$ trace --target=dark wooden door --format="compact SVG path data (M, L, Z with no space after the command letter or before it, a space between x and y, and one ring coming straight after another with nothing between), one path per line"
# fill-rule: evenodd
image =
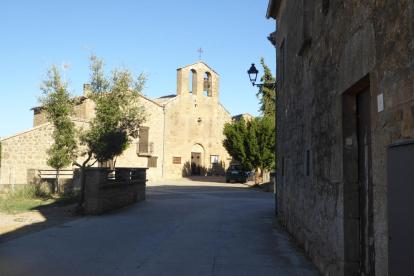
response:
M360 275L367 276L371 276L375 275L374 245L373 218L373 196L372 173L371 134L370 103L370 88L368 87L358 93L357 100L358 150L358 167L359 189L359 200L360 236Z
M191 169L192 175L200 175L201 173L201 153L196 153L192 152L191 155Z

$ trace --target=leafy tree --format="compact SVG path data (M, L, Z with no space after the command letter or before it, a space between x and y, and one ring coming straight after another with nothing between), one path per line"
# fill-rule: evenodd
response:
M52 145L47 151L48 157L46 164L57 170L57 192L59 192L59 173L60 169L69 166L77 156L77 144L75 130L75 124L70 120L70 116L75 114L75 106L76 102L73 98L73 96L68 90L68 82L61 82L61 77L58 66L54 66L53 61L50 66L46 67L46 77L39 85L43 95L43 97L38 97L38 101L42 104L42 111L45 115L48 121L52 123L55 127L52 137L54 141Z
M250 169L254 169L255 173L255 185L259 184L259 170L269 169L274 161L275 133L274 119L266 117L252 119L246 122L242 119L237 122L225 123L223 132L226 138L223 141L223 145L231 156L237 160L239 160L244 168Z
M146 74L142 73L135 79L132 72L123 62L121 68L114 69L110 77L105 76L103 60L98 58L92 51L90 58L91 80L89 97L95 104L95 116L91 121L87 129L76 129L69 116L74 114L74 105L77 99L70 96L67 90L67 84L61 81L61 77L57 68L53 66L47 72L47 77L43 84L48 84L43 92L44 96L40 101L47 117L54 122L56 129L55 133L59 133L59 139L63 136L67 138L71 132L75 141L64 139L58 143L65 146L58 148L55 136L55 144L47 151L56 164L65 164L68 158L73 165L80 167L81 171L81 185L79 207L80 209L84 200L85 185L85 168L91 166L98 161L106 161L118 156L130 145L132 138L138 137L139 126L145 121L145 112L138 104L141 91L144 89L147 78ZM61 93L58 101L54 95ZM50 89L56 92L50 94Z
M86 147L84 154L87 156L85 161L81 164L75 160L73 164L81 168L81 189L79 205L80 208L84 200L85 182L85 166L92 158L96 161L103 161L110 160L120 155L130 144L132 138L137 138L140 125L146 120L143 108L138 105L140 94L144 88L147 80L147 74L141 73L135 80L133 77L133 71L126 67L122 61L122 68L115 68L112 72L112 77L105 76L103 59L98 58L96 54L91 51L90 59L91 79L89 98L95 102L95 117L91 121L89 130L81 133L80 137L81 145Z
M276 93L274 86L276 79L272 75L270 70L265 63L263 57L261 57L261 63L264 70L264 75L260 78L263 83L259 91L256 95L259 100L260 98L260 107L259 112L261 112L262 116L268 117L274 120L275 118Z

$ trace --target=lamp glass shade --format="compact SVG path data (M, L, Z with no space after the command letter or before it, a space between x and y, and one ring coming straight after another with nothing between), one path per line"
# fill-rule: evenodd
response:
M255 83L257 78L258 71L255 67L254 62L248 71L247 71L249 75L250 81L253 83Z

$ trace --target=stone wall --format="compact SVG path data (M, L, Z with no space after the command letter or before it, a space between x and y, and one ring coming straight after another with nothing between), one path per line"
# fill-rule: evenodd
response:
M11 184L13 181L13 165L14 167L14 184L27 184L27 173L29 169L35 169L48 170L53 169L46 164L47 156L46 151L53 142L52 136L53 130L53 124L47 123L2 139L2 159L0 181L1 184ZM86 122L75 122L78 127L85 126ZM70 166L63 169L72 169L72 166Z
M359 207L357 155L358 143L356 132L356 95L364 88L369 87L371 128L373 205L373 234L369 238L374 247L374 265L375 275L388 275L386 145L414 138L414 70L412 64L414 59L413 18L414 3L407 1L327 1L328 6L323 6L323 1L270 1L282 3L274 14L278 22L275 36L277 55L277 153L277 178L279 219L298 240L321 271L327 275L357 275L360 264L359 245ZM282 47L285 52L285 67L282 66ZM384 105L379 105L378 101L383 96Z
M142 201L146 199L145 191L146 183L146 168L118 168L113 181L108 180L108 168L86 168L85 211L85 215L98 215L138 202Z
M162 176L163 140L163 128L164 120L163 107L146 98L142 97L140 100L140 104L144 106L147 116L147 120L141 125L144 126L149 127L149 142L154 143L154 153L150 156L157 157L157 167L148 168L147 177L149 181L161 180ZM137 147L139 142L139 138L132 142L134 143L118 158L117 157L116 166L125 167L148 167L148 156L138 155L137 152Z

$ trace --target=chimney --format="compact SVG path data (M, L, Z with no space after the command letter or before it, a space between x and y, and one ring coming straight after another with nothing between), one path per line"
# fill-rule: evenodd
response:
M83 87L83 96L87 97L88 94L90 90L90 84L84 84Z

